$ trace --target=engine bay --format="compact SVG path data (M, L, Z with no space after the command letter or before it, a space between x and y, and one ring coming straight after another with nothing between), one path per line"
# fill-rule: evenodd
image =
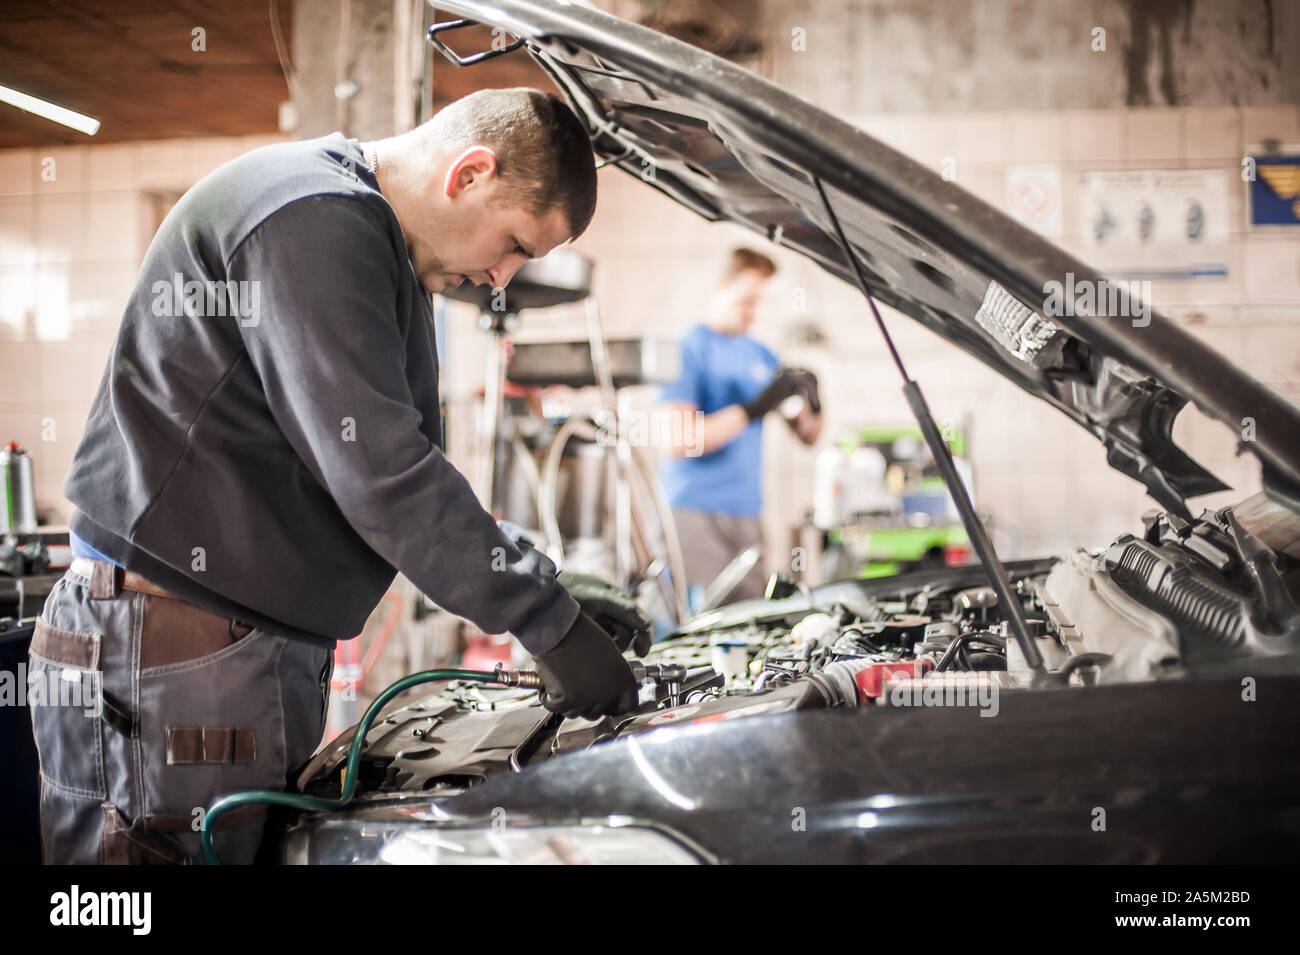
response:
M535 690L456 682L392 709L368 732L359 769L358 798L404 794L453 795L488 779L595 746L656 730L817 709L868 709L883 706L973 706L994 717L1001 692L1077 691L1091 685L1300 671L1300 564L1295 517L1261 497L1187 521L1160 511L1146 515L1142 534L1125 534L1099 553L1077 550L1062 558L1012 563L1007 569L1046 667L1036 672L1025 661L994 593L977 565L808 589L786 582L766 599L739 603L696 617L631 664L642 689L634 712L594 720L566 719L543 708ZM353 735L347 731L323 748L298 778L303 792L324 797L338 794L340 770Z

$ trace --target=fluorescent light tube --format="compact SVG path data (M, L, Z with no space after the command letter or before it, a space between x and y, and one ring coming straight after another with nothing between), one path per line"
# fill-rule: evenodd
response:
M0 101L6 102L26 111L77 130L88 135L94 135L101 125L98 120L7 87L0 86Z

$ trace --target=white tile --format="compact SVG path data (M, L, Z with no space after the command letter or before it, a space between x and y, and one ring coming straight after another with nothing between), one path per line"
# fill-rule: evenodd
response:
M35 201L28 197L14 197L0 200L0 266L30 267L36 260L35 223Z
M1297 127L1297 111L1293 106L1287 105L1277 106L1249 106L1242 109L1242 133L1244 145L1248 147L1258 145L1270 139L1277 139L1282 146L1295 145L1300 136L1300 131Z
M44 414L67 413L69 408L87 409L98 385L105 358L111 345L104 343L90 343L68 340L42 342L39 360L43 396L46 406Z
M34 266L8 266L0 265L0 339L6 342L23 341L34 336L36 282Z
M1011 142L1010 121L1008 114L999 112L954 113L948 117L950 136L954 143L959 166L958 175L962 175L963 167L971 163L980 164L995 164L1015 160Z
M1243 155L1241 110L1236 107L1205 107L1193 106L1184 109L1184 147L1186 157L1193 160L1237 160Z
M1242 367L1253 376L1272 387L1288 390L1300 387L1300 330L1300 316L1296 316L1293 324L1284 322L1248 325L1237 330L1241 345L1233 352Z
M36 202L34 236L37 246L37 261L41 263L69 262L77 257L83 241L84 208L73 196L40 196Z
M134 186L134 166L135 148L131 143L98 145L87 147L86 154L86 188L90 191L120 191L131 190Z
M1115 163L1123 158L1123 113L1118 110L1069 110L1063 112L1066 126L1066 157L1072 162L1095 163Z
M1059 162L1066 154L1066 121L1060 114L1052 111L1013 112L1010 117L1010 156L1014 162Z
M1136 107L1124 111L1124 138L1125 156L1129 161L1180 160L1183 156L1181 113L1178 109L1161 107Z
M11 441L16 441L25 449L29 450L39 444L40 436L40 416L29 411L0 411L0 443L6 444ZM34 460L34 464L39 468L39 462Z
M185 190L194 182L189 173L190 155L190 143L186 140L155 140L133 143L133 169L136 188L151 190Z
M186 174L191 183L196 182L231 159L236 155L231 138L213 137L189 141L186 163Z
M41 344L31 341L10 341L4 345L4 374L0 376L0 409L9 412L26 412L33 401L39 400L42 384L40 360ZM0 445L10 439L0 434Z
M1252 301L1285 302L1300 302L1300 243L1283 239L1252 237L1247 242L1244 265L1245 269L1245 289L1247 297Z
M26 195L33 192L36 161L34 149L5 149L0 151L0 195Z
M75 267L67 262L39 265L35 272L34 317L34 332L37 339L43 342L55 342L67 340L71 336L70 280Z
M78 268L70 280L70 315L76 340L111 341L120 327L123 311L135 284L136 274L132 267L108 262L97 267L93 264Z
M952 154L956 144L950 136L947 117L921 114L910 114L900 118L899 131L902 137L902 145L895 146L911 158L937 173L942 159Z
M137 262L142 258L143 249L137 212L139 200L131 196L89 194L83 204L83 220L85 224L79 258L91 261L104 260Z

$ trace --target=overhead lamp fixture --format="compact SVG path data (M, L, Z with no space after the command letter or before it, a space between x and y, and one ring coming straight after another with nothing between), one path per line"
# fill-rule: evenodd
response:
M0 101L6 102L23 110L69 127L89 135L94 135L100 127L100 122L88 116L7 87L0 86Z

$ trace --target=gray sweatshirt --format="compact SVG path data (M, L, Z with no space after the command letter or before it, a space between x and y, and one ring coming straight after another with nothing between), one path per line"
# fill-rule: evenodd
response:
M355 141L336 135L255 150L219 168L190 189L168 214L147 252L64 490L76 507L70 529L104 555L203 608L279 633L324 644L355 636L399 570L435 603L491 632L511 632L534 654L554 647L574 621L579 607L555 579L555 566L543 555L496 524L443 453L431 300L413 273L399 224Z

